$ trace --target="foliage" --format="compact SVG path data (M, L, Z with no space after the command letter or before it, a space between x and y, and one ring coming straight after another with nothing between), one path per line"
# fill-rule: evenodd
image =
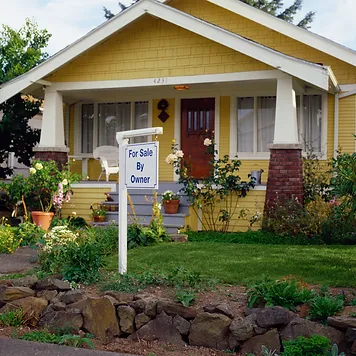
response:
M35 22L26 19L25 25L18 30L15 30L8 26L4 25L0 31L0 85L23 74L43 61L48 58L48 54L42 50L46 47L51 36L46 30L40 30ZM31 129L28 124L29 120L40 112L41 101L17 94L0 105L0 112L3 111L3 117L0 123L0 158L2 162L7 162L7 152L14 152L19 162L30 166L30 160L33 154L32 149L39 140L40 133L39 130ZM13 169L6 167L0 167L0 177L3 178L13 173Z
M90 206L90 210L92 210L91 215L94 219L94 217L98 217L103 216L104 218L107 214L107 211L104 205L100 204L93 204Z
M180 287L178 287L176 292L175 295L175 299L176 301L181 303L183 306L187 307L191 306L196 299L197 298L196 294L192 291L188 290L185 290Z
M335 297L331 295L316 295L312 300L310 304L310 309L309 314L311 319L319 320L325 323L328 317L336 314L342 310L344 305L344 300L341 294Z
M16 230L15 229L17 238L22 240L21 246L32 246L42 240L46 232L40 227L32 223L28 222L25 222L20 224Z
M20 247L21 242L21 238L17 238L15 235L14 228L8 227L10 226L0 225L0 253L13 253L16 249Z
M0 325L3 326L16 327L20 326L24 324L23 313L22 309L17 309L19 310L5 312L0 314Z
M283 0L240 0L245 3L259 9L288 22L293 22L295 16L302 8L302 0L295 0L293 4L281 11L283 7ZM313 21L316 13L311 11L307 13L303 19L298 22L297 26L302 28L309 29L310 25ZM112 18L115 16L110 10L103 6L104 16L107 20ZM128 7L120 2L119 3L120 11L124 10ZM132 0L131 5L136 3L140 0Z
M100 246L101 250L104 255L110 255L118 250L118 227L112 224L105 227L99 227L89 228L86 230L86 234L94 239Z
M163 203L168 201L175 200L179 200L180 198L179 194L175 193L171 190L166 190L162 195L161 199Z
M249 299L248 304L250 308L263 303L266 307L271 306L280 306L295 311L297 306L305 303L311 300L314 293L295 281L290 281L286 280L282 281L278 280L274 281L266 277L263 280L249 286L248 293Z
M210 157L209 163L211 167L209 176L200 180L193 177L191 173L191 168L183 153L180 149L179 151L174 139L172 142L172 153L166 157L166 163L174 165L175 172L179 177L178 182L183 185L182 192L187 195L192 204L197 216L203 225L204 230L225 232L234 227L231 224L234 218L245 218L245 210L238 210L238 200L246 196L248 191L255 186L253 179L248 182L242 181L238 174L242 162L236 158L230 159L227 154L223 158L219 158L218 152L215 148L215 144L214 140L207 137L203 143L207 150L206 154Z
M54 216L51 222L51 228L55 227L56 226L68 226L68 228L74 231L78 229L80 229L88 227L88 225L85 220L84 218L78 216L72 215L65 218L59 218L58 216Z
M94 349L95 348L93 342L87 337L81 337L78 335L66 334L68 335L63 335L60 339L59 344L64 344L68 346L76 347L80 347L87 346L92 349Z

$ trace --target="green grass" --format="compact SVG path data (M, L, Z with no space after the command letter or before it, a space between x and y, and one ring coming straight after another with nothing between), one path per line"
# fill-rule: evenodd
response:
M190 271L199 272L204 278L215 278L226 283L245 285L260 279L263 275L267 275L272 279L277 279L292 274L310 284L323 284L334 287L356 287L356 261L355 257L356 247L352 246L299 246L277 245L264 245L194 242L186 244L161 244L149 247L141 247L128 252L128 271L137 273L149 269L162 272L167 272L178 266L183 266ZM108 256L106 270L117 271L117 255Z

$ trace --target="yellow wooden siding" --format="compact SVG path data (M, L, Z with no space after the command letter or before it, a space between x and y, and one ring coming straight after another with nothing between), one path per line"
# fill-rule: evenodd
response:
M356 68L336 58L326 54L316 49L261 25L251 20L224 9L205 0L173 0L169 5L192 15L203 19L245 37L271 48L275 49L285 54L316 63L322 63L331 67L337 77L340 84L351 84L356 83Z
M243 54L223 46L163 20L146 15L112 36L107 40L86 52L45 79L55 82L84 81L115 80L193 75L265 70L273 69L265 64Z
M171 153L172 141L175 137L174 136L174 126L175 120L180 118L175 118L175 99L166 99L169 104L168 108L166 111L170 117L168 119L164 124L158 117L161 111L157 107L158 103L161 99L154 99L153 102L153 117L152 119L153 127L163 127L163 135L158 135L158 139L160 144L159 163L159 179L162 181L173 181L173 167L165 162L167 155Z
M77 216L83 217L87 222L92 221L90 216L91 212L90 207L92 204L99 203L105 201L105 197L104 193L111 190L108 188L73 188L73 194L70 202L63 205L62 214L63 217L72 216L74 211Z
M335 132L334 128L334 124L335 104L335 99L334 95L329 94L328 97L327 108L328 112L327 125L327 159L328 159L333 156L334 152L334 132Z
M226 96L227 97L221 97L220 100L220 133L219 152L221 158L225 155L229 155L230 153L230 97Z
M355 139L353 135L356 134L356 127L355 123L356 117L356 96L354 95L341 99L339 103L339 118L340 116L339 125L339 146L343 152L348 153L355 153Z

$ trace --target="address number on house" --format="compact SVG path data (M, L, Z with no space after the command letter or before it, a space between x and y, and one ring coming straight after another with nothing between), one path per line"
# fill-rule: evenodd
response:
M168 79L167 77L164 77L160 78L154 78L153 81L154 84L163 84L168 83Z
M125 153L125 169L126 167L125 184L128 189L143 189L147 188L152 189L158 189L158 166L159 144L158 142L150 142L152 143L130 144L126 146Z

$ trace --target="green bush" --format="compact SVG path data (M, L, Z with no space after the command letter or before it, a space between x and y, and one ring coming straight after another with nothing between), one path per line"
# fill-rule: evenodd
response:
M318 295L313 298L310 304L310 308L309 315L311 319L319 320L325 323L328 317L336 314L342 310L344 305L344 300L342 294L335 297L331 295Z
M284 356L324 356L329 355L329 351L331 348L331 343L329 339L325 337L317 335L313 335L311 338L299 337L298 336L297 340L283 341L284 351L282 354Z
M45 232L42 228L32 223L28 222L25 222L20 224L16 230L16 234L18 238L18 239L22 239L21 245L24 246L32 246L43 239Z
M128 242L127 240L128 249L132 249L141 246L148 246L154 244L163 242L168 241L169 237L166 233L162 233L158 230L159 226L152 225L149 227L144 227L137 223L135 223L128 226L128 232L127 236Z
M117 252L118 250L118 227L115 225L110 225L106 227L98 227L92 228L88 230L88 234L92 235L96 242L101 246L102 252L106 255L110 255Z
M280 306L295 311L297 306L305 303L311 300L313 296L313 292L301 286L295 281L275 281L265 278L264 280L249 286L248 293L249 299L248 304L250 308L263 303L266 306Z
M22 309L18 309L18 310L6 312L0 314L0 325L3 326L17 327L22 325L23 324L24 324L23 316L23 312Z
M0 253L7 253L5 254L13 253L16 249L20 247L21 242L21 238L16 238L14 231L15 231L14 228L8 226L0 225Z

